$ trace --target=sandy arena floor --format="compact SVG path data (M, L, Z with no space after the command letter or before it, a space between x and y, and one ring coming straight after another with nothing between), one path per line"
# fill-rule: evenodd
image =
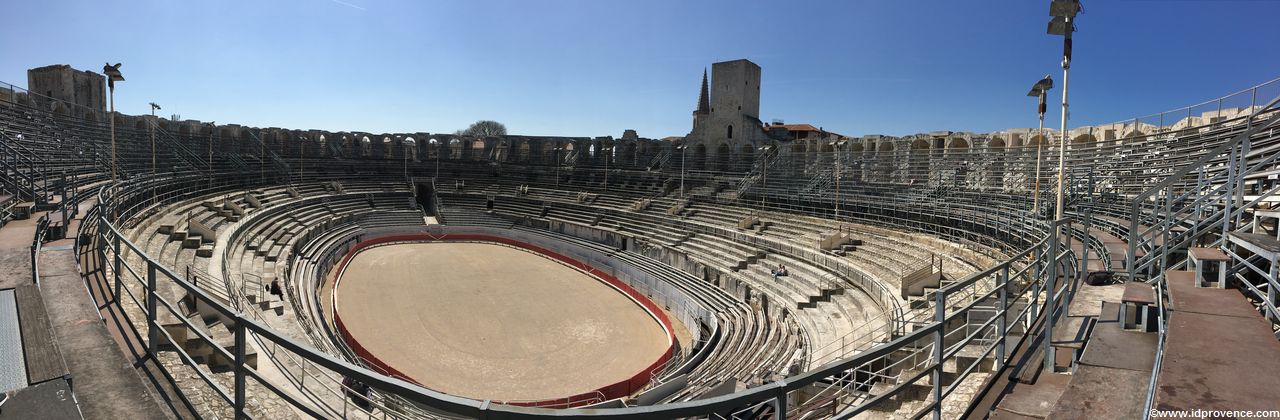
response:
M539 400L564 397L589 391L632 377L658 359L669 345L662 327L630 298L596 279L537 254L519 249L488 243L445 243L394 244L366 249L351 260L337 288L337 311L352 336L382 361L432 389L469 398L501 400Z

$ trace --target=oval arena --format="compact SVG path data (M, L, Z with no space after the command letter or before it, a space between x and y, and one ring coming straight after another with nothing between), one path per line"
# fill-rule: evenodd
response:
M652 372L671 358L676 340L666 315L646 297L615 278L581 262L542 247L502 237L472 234L451 234L436 238L426 235L392 235L359 242L343 259L332 293L335 324L346 343L365 360L387 372L435 390L455 395L535 406L561 405L569 406L625 396L643 388L652 378Z
M39 418L700 419L1149 418L1155 410L1276 410L1280 386L1280 78L1166 113L1058 130L1015 128L984 133L935 131L902 136L847 136L806 125L760 121L761 67L742 59L714 63L699 85L691 68L689 99L698 98L688 135L651 140L629 130L619 138L340 131L255 127L104 112L57 96L59 89L0 87L0 322L0 418ZM29 70L34 84L70 81L72 90L101 85L103 76L61 65Z

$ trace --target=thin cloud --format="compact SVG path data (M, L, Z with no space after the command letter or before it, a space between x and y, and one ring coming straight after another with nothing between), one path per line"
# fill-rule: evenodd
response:
M350 7L359 10L364 11L368 10L366 8L361 6L350 3L340 0L329 0L335 3Z

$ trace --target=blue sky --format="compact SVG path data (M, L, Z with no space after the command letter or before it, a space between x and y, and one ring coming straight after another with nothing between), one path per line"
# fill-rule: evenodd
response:
M0 33L0 81L26 86L26 69L60 62L99 72L104 61L124 62L115 105L123 113L144 114L152 101L185 118L259 126L336 130L453 132L480 118L503 121L513 134L590 136L619 135L629 127L650 138L687 134L703 68L716 61L747 58L763 66L761 119L811 123L846 135L879 134L901 135L936 130L983 132L1035 125L1034 100L1024 96L1031 84L1047 72L1060 81L1061 38L1044 34L1049 0L760 2L754 1L622 1L618 0L402 1L368 0L82 1L42 0L9 2ZM1170 1L1086 0L1079 20L1071 78L1071 126L1110 122L1180 107L1226 94L1280 76L1280 54L1275 54L1274 18L1280 15L1280 1ZM1056 124L1059 112L1051 105L1048 120Z

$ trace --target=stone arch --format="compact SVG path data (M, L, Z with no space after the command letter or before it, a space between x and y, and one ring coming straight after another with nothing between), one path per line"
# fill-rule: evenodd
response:
M531 148L530 141L526 140L521 142L517 148L516 159L519 162L527 162L531 157Z
M929 179L930 154L931 150L928 139L918 138L910 143L908 162L908 179L914 182L923 182Z
M727 171L731 169L732 155L732 147L727 143L721 142L716 149L716 168L713 170L722 171Z
M890 140L881 140L876 143L875 164L873 167L874 173L874 178L887 182L892 182L895 162L896 144Z
M1092 143L1098 140L1090 133L1086 133L1073 137L1071 143L1074 144L1079 144Z
M789 155L788 157L790 164L786 166L790 169L792 176L797 176L803 172L805 165L807 153L807 146L802 142L792 142L789 148Z
M404 149L404 153L407 153L414 162L419 162L419 150L418 141L411 136L407 136L402 142ZM321 136L321 141L323 141L323 136Z
M707 148L705 144L700 143L693 147L692 169L702 170L707 167Z
M970 147L969 142L965 139L960 137L950 138L946 145L946 149L967 149Z
M67 106L63 102L59 101L54 101L50 107L51 112L59 116L69 116L69 110Z
M1125 131L1125 133L1119 138L1123 141L1127 141L1139 139L1148 135L1140 129L1136 129L1130 128L1130 129Z
M372 140L367 136L362 136L360 140L361 156L364 157L369 157L372 153Z
M456 138L452 138L448 141L450 152L449 159L461 159L463 151L463 143L460 139Z
M558 142L544 140L541 144L541 160L550 163L556 163L555 161L560 153L560 151L556 150L559 146Z
M469 145L468 149L470 154L471 160L477 161L484 160L484 153L486 145L484 140L477 138L469 141Z
M742 144L740 147L738 159L738 170L743 171L750 171L756 158L754 147L750 144Z
M1034 134L1027 143L1028 146L1043 146L1048 145L1047 137L1042 134Z
M638 157L638 147L635 141L629 141L620 147L622 147L620 165L624 165L633 167L637 165Z
M441 148L441 141L434 137L429 137L425 144L427 153L427 159L436 159L440 156Z
M491 160L505 162L510 158L510 142L504 138L496 143L492 151Z
M992 187L1003 189L1004 185L1005 163L1006 156L1005 151L1006 144L1005 140L999 137L995 137L990 139L987 145L987 149L989 156L989 183Z

